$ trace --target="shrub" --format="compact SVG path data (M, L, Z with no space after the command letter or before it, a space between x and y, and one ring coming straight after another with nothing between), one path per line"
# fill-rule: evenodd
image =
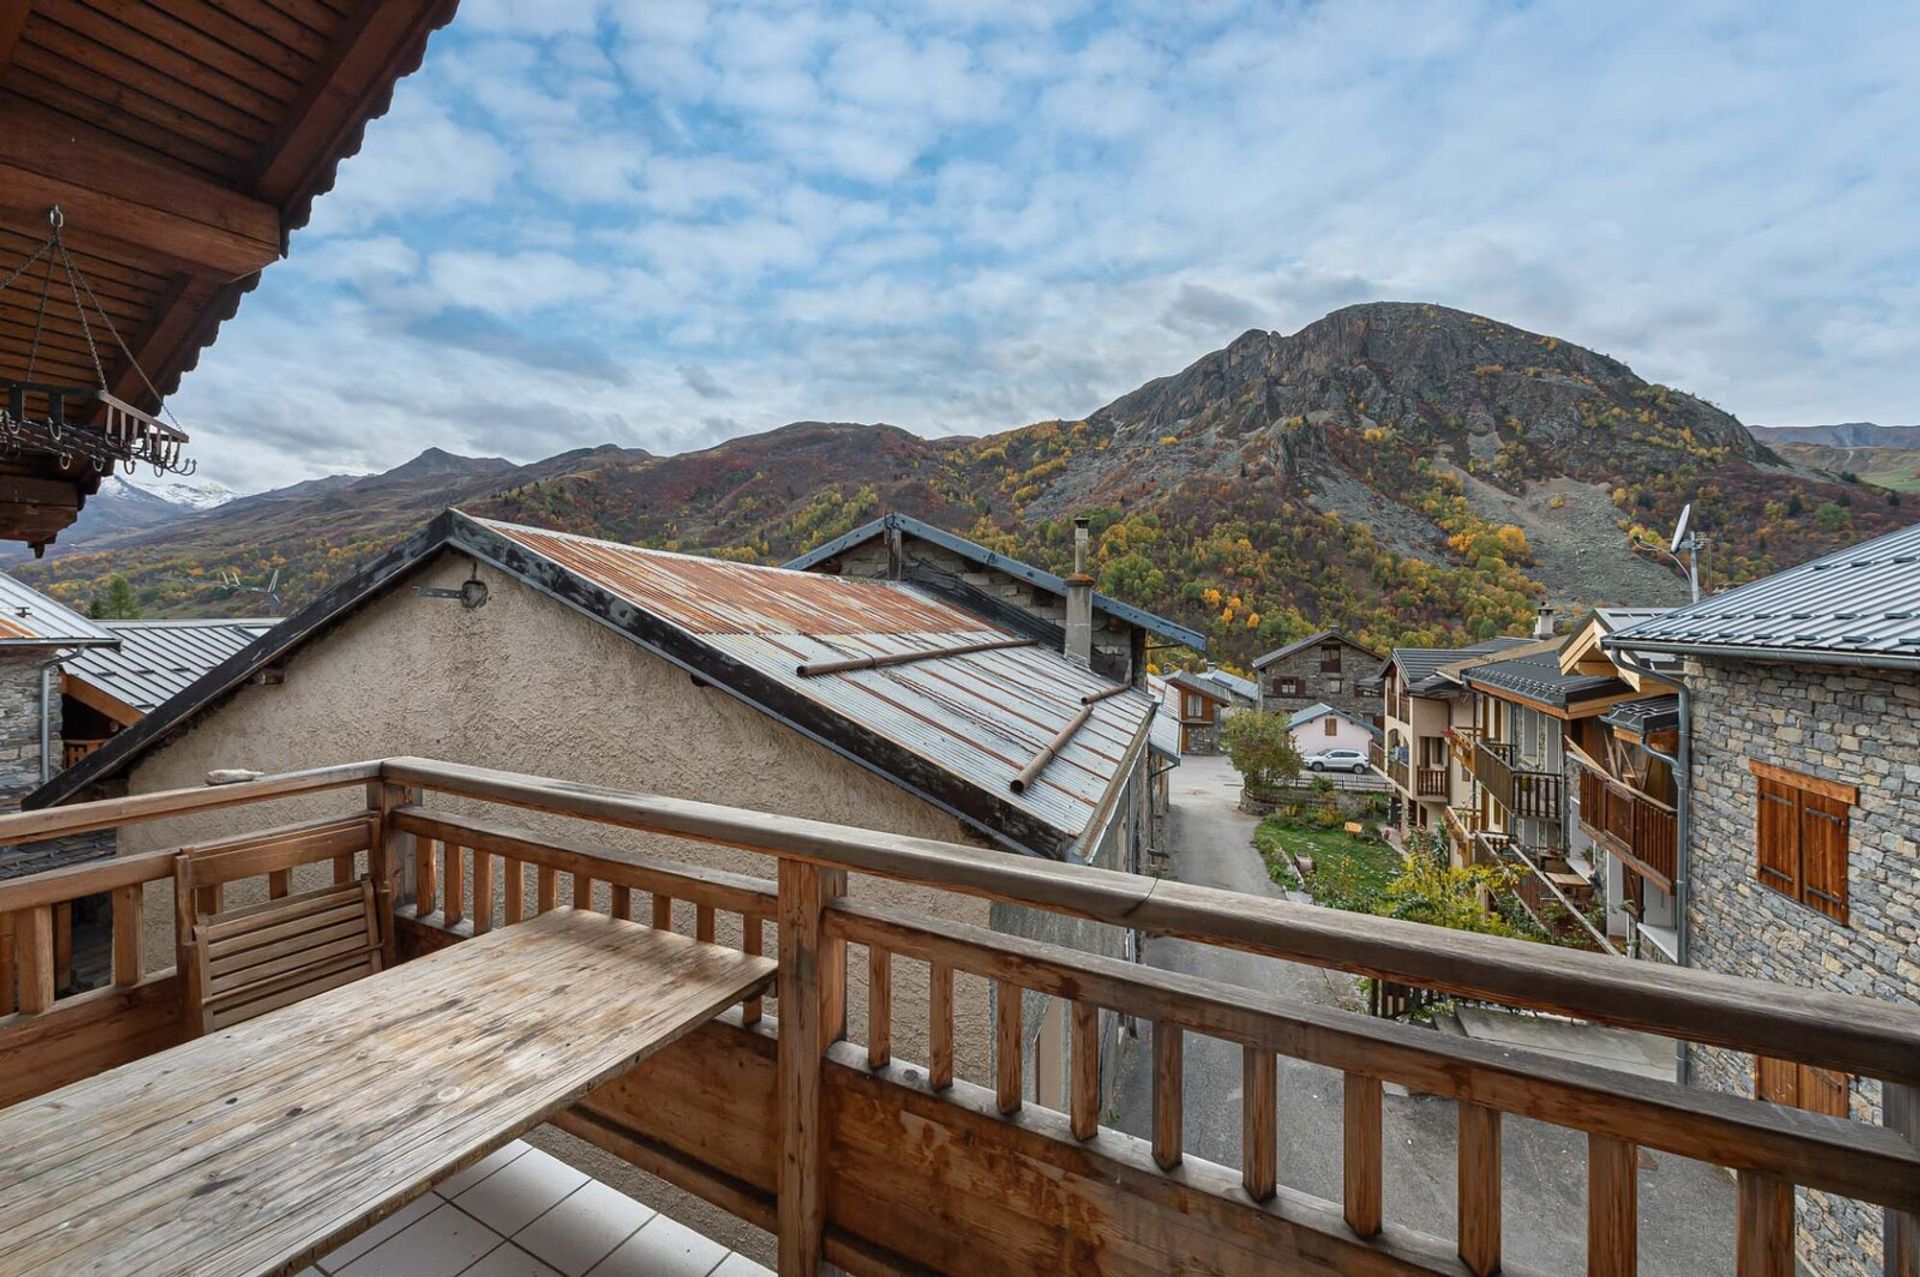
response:
M1228 719L1221 732L1223 746L1248 785L1259 788L1293 784L1302 767L1302 759L1294 744L1285 716L1267 711L1246 710Z

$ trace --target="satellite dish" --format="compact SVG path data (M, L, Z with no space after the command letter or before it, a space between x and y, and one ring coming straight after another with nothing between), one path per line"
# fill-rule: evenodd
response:
M1669 548L1676 550L1681 547L1688 533L1691 515L1691 503L1689 502L1683 508L1679 516L1669 541Z

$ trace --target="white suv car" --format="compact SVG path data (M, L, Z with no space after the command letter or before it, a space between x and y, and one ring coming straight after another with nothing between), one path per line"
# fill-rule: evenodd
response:
M1364 774L1369 768L1367 756L1360 750L1349 748L1337 748L1310 755L1303 760L1306 767L1314 772L1333 771L1350 771L1356 774Z

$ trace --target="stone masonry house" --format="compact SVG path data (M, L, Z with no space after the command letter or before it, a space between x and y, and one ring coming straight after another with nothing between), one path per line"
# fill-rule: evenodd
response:
M1602 640L1609 649L1667 654L1685 661L1680 730L1689 778L1679 881L1681 962L1717 971L1920 1004L1920 651L1920 528L1919 524L1629 627ZM1908 1097L1904 1117L1893 1116L1879 1084L1804 1066L1695 1046L1689 1051L1692 1079L1703 1085L1826 1113L1913 1124L1917 1104ZM1816 1274L1880 1273L1886 1224L1880 1210L1802 1188L1796 1212L1801 1258Z
M447 513L251 644L33 795L34 807L118 791L137 793L199 783L214 768L286 771L347 759L413 753L1124 870L1140 870L1150 834L1152 699L1145 690L1118 686L1075 659L994 625L911 583L844 578L688 557ZM856 878L849 893L944 918L1124 958L1136 950L1130 932L924 888ZM1059 1107L1067 1068L1063 1007L1033 993L1026 1012L1030 1097ZM956 982L956 1071L990 1081L992 1001L985 981ZM901 1058L926 1060L926 970L907 964L895 974L895 1047ZM752 855L631 833L628 846L765 877L770 867ZM135 829L139 850L234 832L226 812ZM1120 1058L1118 1017L1103 1020L1107 1084ZM1022 770L1084 712L1084 722L1035 775ZM337 795L290 806L288 819L332 814ZM854 1017L864 1014L864 978L857 970L850 994Z
M1069 580L904 514L889 513L788 562L786 568L851 577L906 581L1016 633L1027 634L1058 650L1067 644ZM1204 654L1208 643L1204 634L1098 592L1092 594L1090 635L1091 665L1098 674L1144 687L1150 643L1177 644ZM1084 538L1085 521L1077 521L1076 538Z
M1253 662L1262 710L1291 714L1306 707L1322 702L1367 723L1381 712L1377 697L1358 686L1375 674L1384 658L1330 630L1324 630L1263 654Z

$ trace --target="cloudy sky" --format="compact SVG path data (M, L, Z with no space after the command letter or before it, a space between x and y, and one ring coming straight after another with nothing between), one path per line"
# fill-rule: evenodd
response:
M1292 331L1339 305L1378 298L1443 302L1592 346L1759 423L1920 419L1920 5L1725 3L1076 3L1071 0L930 0L918 5L466 0L314 215L173 400L210 477L247 491L332 471L388 468L429 445L527 460L602 441L676 452L800 419L886 421L928 434L985 433L1052 416L1075 417L1256 327Z

